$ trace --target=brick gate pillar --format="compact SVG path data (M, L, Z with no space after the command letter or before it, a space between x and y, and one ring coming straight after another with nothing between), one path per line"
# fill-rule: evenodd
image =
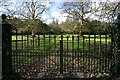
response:
M11 25L6 22L6 15L4 14L2 14L1 18L2 16L2 75L3 79L9 78L13 76L11 76L12 74L12 58L11 45Z

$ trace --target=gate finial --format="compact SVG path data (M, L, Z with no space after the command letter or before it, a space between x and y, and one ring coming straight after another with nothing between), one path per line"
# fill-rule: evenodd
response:
M5 20L6 19L6 15L4 14L0 15L2 16L2 20Z

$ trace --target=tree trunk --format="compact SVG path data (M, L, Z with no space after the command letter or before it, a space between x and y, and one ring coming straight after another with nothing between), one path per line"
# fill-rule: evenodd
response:
M79 22L81 23L80 28L80 36L83 36L83 21Z
M32 32L32 36L34 39L35 36L35 32L33 30Z

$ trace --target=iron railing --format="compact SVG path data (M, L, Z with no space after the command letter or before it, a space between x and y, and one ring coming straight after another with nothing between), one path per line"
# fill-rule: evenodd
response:
M70 34L68 35L41 35L37 34L35 35L37 36L33 37L29 34L17 34L17 30L16 32L16 34L12 35L12 60L13 70L15 73L19 73L22 77L31 78L36 78L39 73L43 72L47 75L51 74L51 73L55 74L74 73L78 72L82 73L86 73L88 78L89 77L96 76L101 73L109 73L110 71L110 63L112 58L111 55L111 37L108 35L101 35L103 34L95 35L85 35L81 36L77 34L75 35Z

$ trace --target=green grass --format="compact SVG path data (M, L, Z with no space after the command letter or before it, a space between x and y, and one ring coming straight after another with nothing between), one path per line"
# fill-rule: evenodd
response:
M40 39L39 41L37 37L33 39L29 37L29 38L28 40L26 36L21 37L23 36L17 36L17 40L20 40L18 41L17 42L17 52L21 53L25 53L30 52L32 55L32 52L46 52L46 54L52 52L50 51L55 51L56 53L57 49L59 52L60 48L60 42L61 38L60 36L62 35L53 36L55 35L50 35L50 37L49 39L49 35L43 36L44 35L40 35ZM111 40L109 36L107 39L106 39L104 35L102 36L101 41L99 36L98 35L95 39L93 36L89 39L88 36L85 35L84 41L82 36L81 38L80 36L79 41L78 40L77 36L76 38L75 36L74 40L72 39L72 35L63 35L63 51L65 52L70 51L68 52L72 51L74 53L80 51L78 52L83 52L83 51L85 52L92 51L96 50L96 52L100 50L102 51L106 50L105 49L107 45L107 48L110 48L110 44ZM13 42L12 43L13 52L16 52L16 42L15 41ZM12 40L16 40L16 36L12 36ZM67 41L67 36L69 37ZM79 44L78 46L78 41L79 43ZM24 41L21 40L23 39ZM76 36L78 35L74 35Z

